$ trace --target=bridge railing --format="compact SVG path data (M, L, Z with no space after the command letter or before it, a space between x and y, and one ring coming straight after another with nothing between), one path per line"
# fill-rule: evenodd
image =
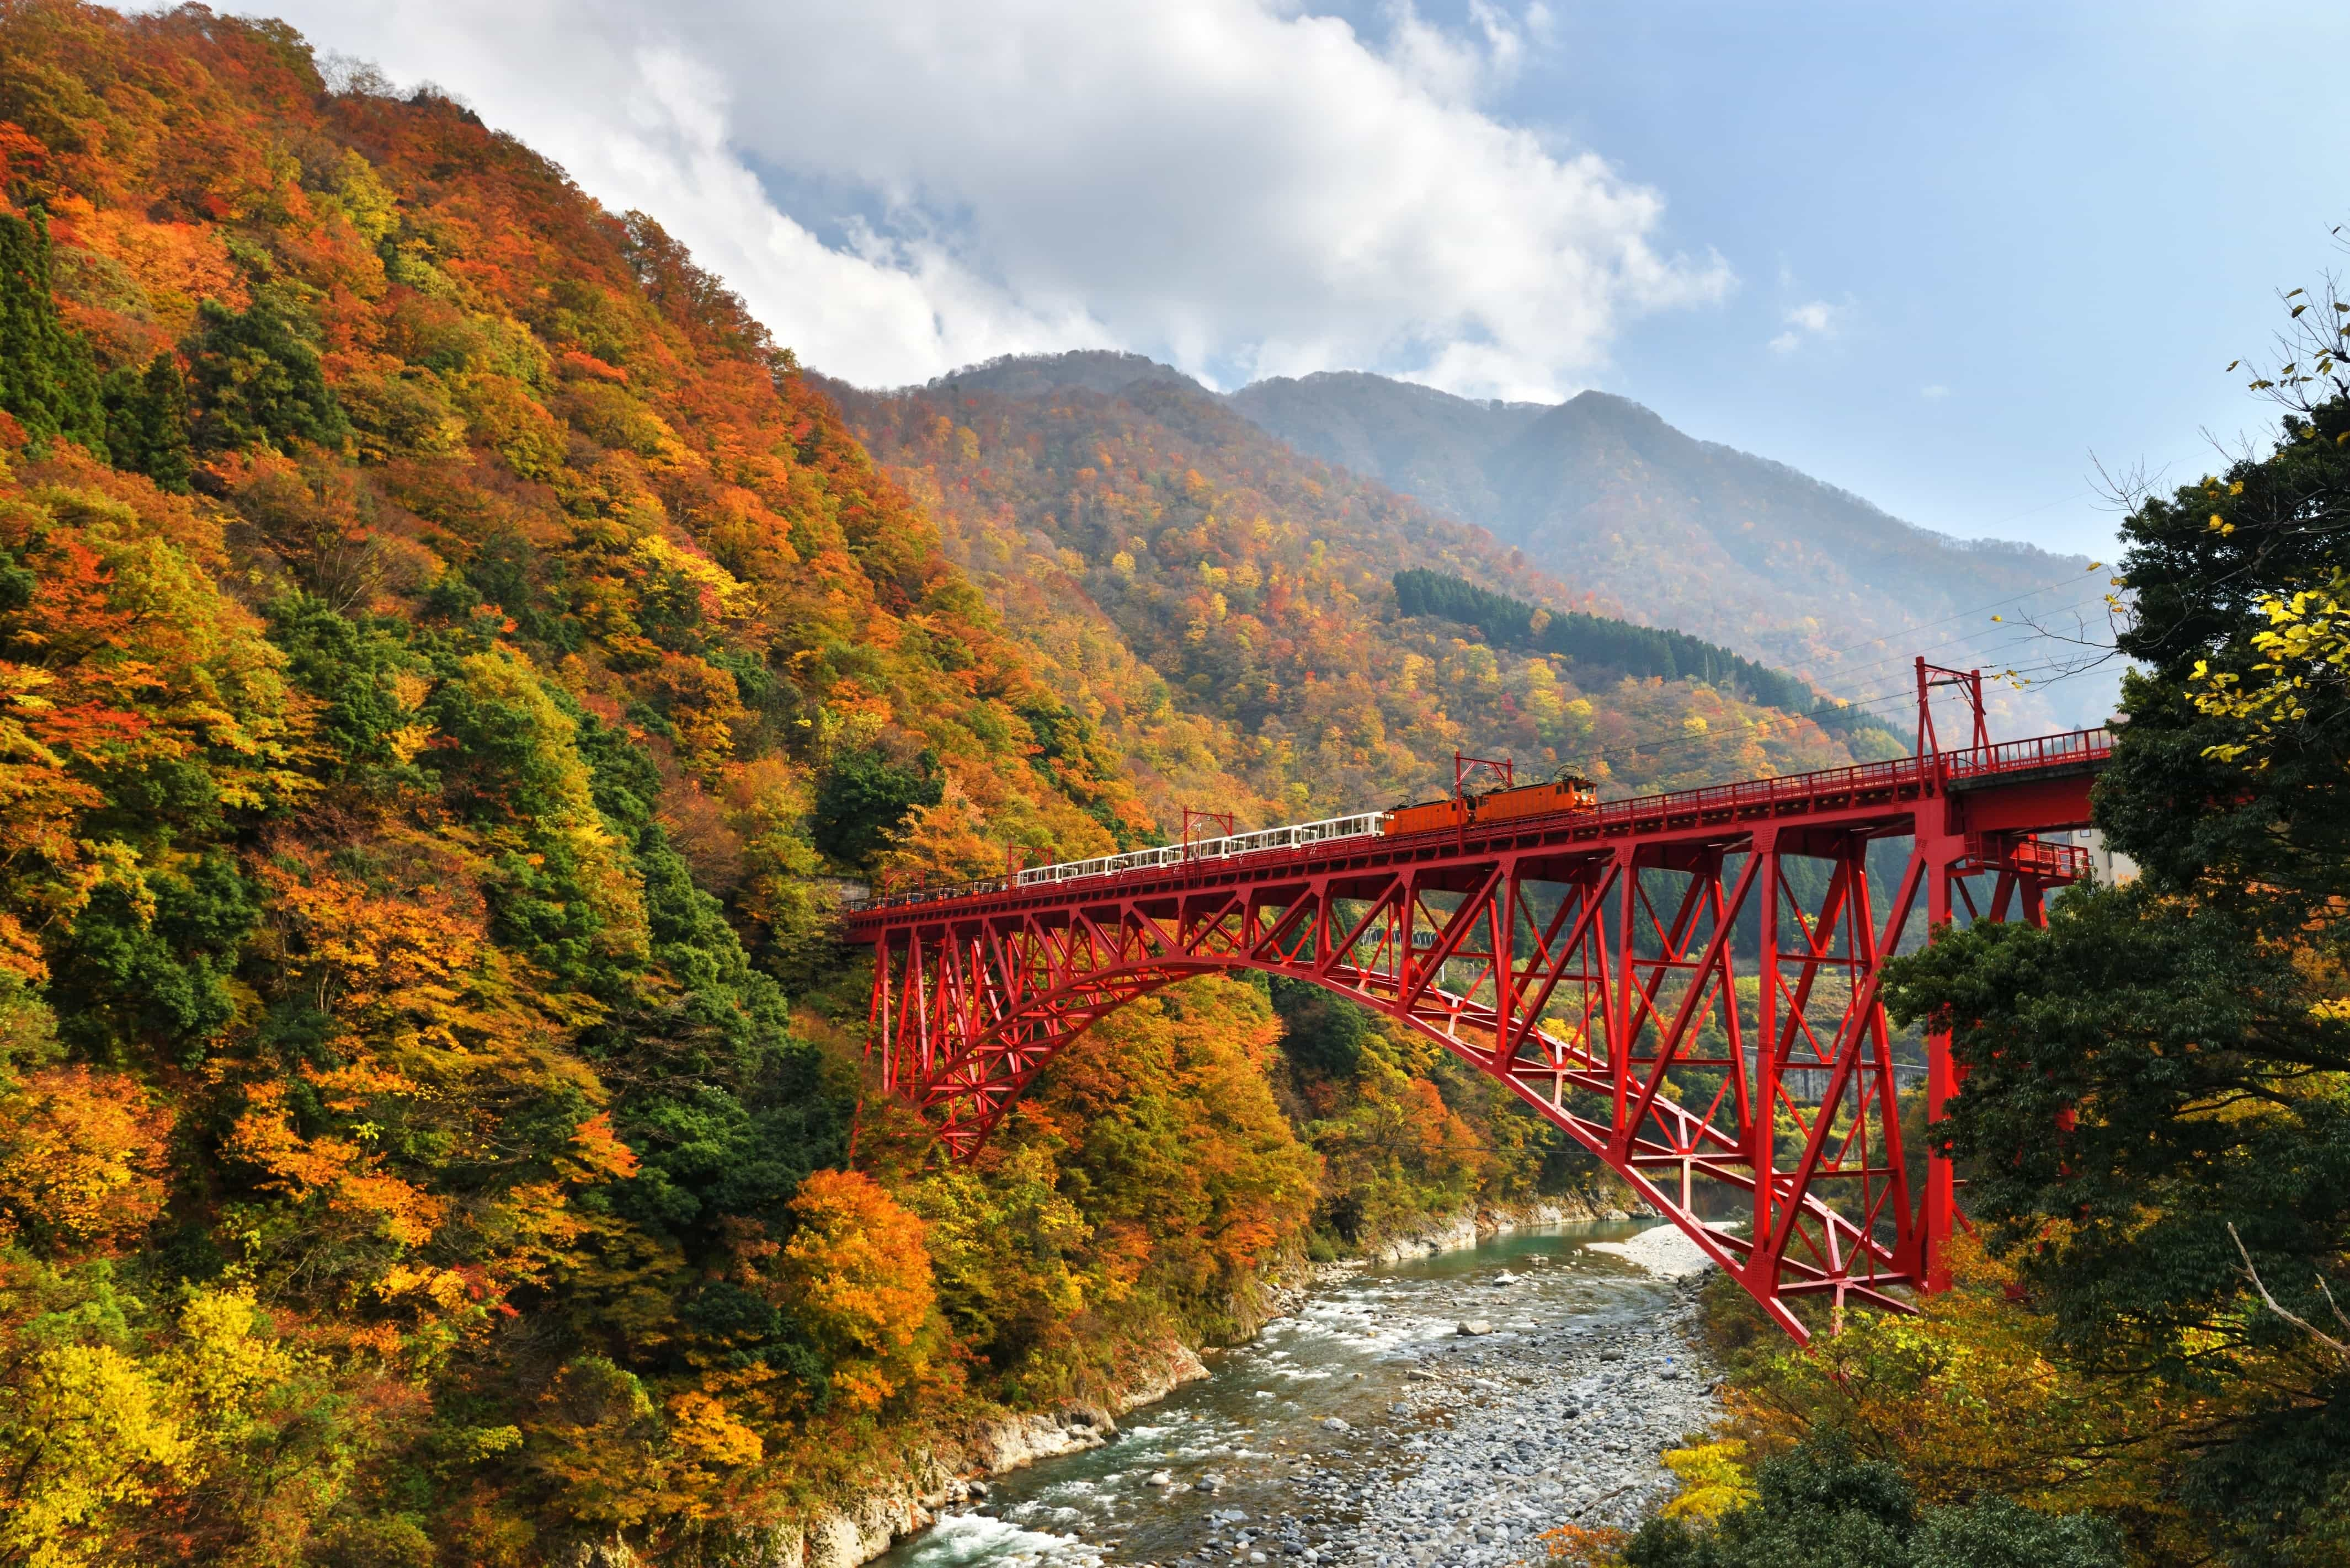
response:
M1827 797L1904 787L1937 787L1950 781L2095 762L2111 752L2111 734L2103 728L1775 777L1692 788L1605 803L1591 815L1601 827L1663 817L1740 815ZM954 900L1007 890L1178 866L1381 833L1388 814L1374 812L1032 868L1003 876L919 888L847 901L842 908L848 913ZM1513 821L1514 827L1539 820L1531 817Z
M1944 778L1972 777L2038 768L2092 763L2110 753L2112 740L2110 731L2097 728L1937 754Z
M1601 825L1660 817L1717 815L1834 795L1894 787L1915 783L1919 774L1917 759L1907 758L1724 784L1702 786L1603 803L1596 815Z

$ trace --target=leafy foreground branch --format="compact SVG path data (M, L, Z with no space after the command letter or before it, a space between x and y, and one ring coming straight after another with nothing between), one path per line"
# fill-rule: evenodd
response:
M1716 1298L1715 1334L1734 1360L1732 1436L1754 1454L1754 1498L1704 1519L1657 1520L1622 1550L1633 1565L2200 1563L2314 1566L2350 1561L2350 1359L2334 1329L2350 1268L2350 673L2338 602L2350 557L2350 400L2291 400L2272 449L2135 508L2121 571L2136 608L2119 646L2139 667L2124 686L2127 722L2095 797L2097 826L2143 872L2126 887L2076 889L2057 901L2046 928L1978 924L1887 967L1887 1002L1900 1022L1947 1026L1966 1079L1941 1132L1967 1182L1962 1199L1988 1249L1960 1248L1959 1287L1913 1319L1866 1316L1807 1353L1779 1352L1727 1289Z

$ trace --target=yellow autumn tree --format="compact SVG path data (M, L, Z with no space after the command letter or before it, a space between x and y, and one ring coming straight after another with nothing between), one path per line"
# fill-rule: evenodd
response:
M1950 1247L1955 1289L1926 1300L1919 1316L1862 1313L1847 1318L1843 1333L1806 1349L1786 1348L1768 1359L1730 1396L1736 1426L1762 1453L1782 1451L1814 1428L1835 1428L1849 1436L1857 1453L1898 1466L1927 1504L1964 1503L1987 1491L2055 1512L2089 1509L2142 1521L2141 1528L2158 1534L2178 1511L2165 1500L2163 1438L2215 1413L2147 1397L2116 1382L2085 1377L2055 1355L2051 1320L2010 1292L2012 1280L1973 1240L1960 1237Z
M192 1455L192 1444L174 1414L171 1390L134 1358L109 1345L68 1344L37 1352L0 1390L0 1556L28 1568L57 1568L116 1561L112 1543L126 1520L154 1500Z
M777 1272L787 1302L808 1337L829 1360L835 1399L852 1411L876 1409L925 1372L931 1355L935 1294L922 1221L869 1178L858 1172L832 1170L810 1175L790 1206L798 1226L777 1261Z
M19 1241L50 1252L102 1250L137 1237L161 1212L161 1150L172 1120L128 1075L94 1072L86 1066L41 1070L0 1095L0 1245Z

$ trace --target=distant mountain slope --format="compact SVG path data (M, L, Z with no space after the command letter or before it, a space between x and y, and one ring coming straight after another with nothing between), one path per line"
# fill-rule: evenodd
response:
M1533 569L1510 547L1367 478L1301 456L1191 380L1134 357L1081 353L980 367L918 389L876 393L826 382L870 451L939 524L943 548L984 587L1009 628L1029 644L1064 699L1124 756L1139 795L1163 820L1179 803L1221 802L1260 820L1383 804L1451 784L1451 751L1514 755L1522 765L1581 766L1620 789L1680 784L1840 763L1850 752L1817 726L1696 680L1631 679L1621 667L1493 645L1457 623L1402 614L1392 584L1397 570L1417 568L1468 579L1556 609L1615 610ZM1253 796L1239 798L1211 768L1219 761Z
M1540 421L1551 406L1534 403L1468 400L1429 388L1362 372L1329 372L1301 379L1277 378L1254 383L1229 396L1230 404L1251 421L1304 452L1378 478L1451 515L1486 525L1503 510L1501 497L1482 467L1486 456Z
M931 383L931 390L951 386L958 391L1033 396L1061 390L1081 390L1113 395L1139 384L1179 386L1204 391L1195 380L1178 370L1139 354L1110 351L1082 350L1055 355L1006 355L957 370Z
M1593 391L1555 407L1479 402L1355 372L1262 381L1230 396L1229 405L1302 452L1378 477L1523 549L1531 562L1575 588L1617 601L1638 618L1720 640L1814 678L1840 695L1864 700L1899 690L1909 656L1945 644L1950 659L2030 667L2051 656L1988 628L1996 602L2042 589L2015 608L2052 615L2098 597L2088 560L2014 544L1962 542L1899 521L1866 502L1776 462L1686 435L1638 403ZM2004 725L2095 722L2110 709L2111 683L2083 680L2002 699Z

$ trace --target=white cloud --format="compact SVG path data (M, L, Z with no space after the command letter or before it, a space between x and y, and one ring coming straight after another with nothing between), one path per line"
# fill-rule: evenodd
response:
M1783 354L1792 352L1808 339L1830 337L1837 330L1844 310L1825 301L1814 301L1789 308L1783 317L1786 329L1770 340L1769 346L1773 350Z
M1939 400L1948 397L1950 389L1948 386L1937 383L1921 386L1918 392L1919 398L1929 400Z
M1627 319L1721 299L1735 283L1721 258L1666 253L1659 193L1480 107L1551 30L1549 10L1472 0L1464 29L1442 29L1399 5L1376 38L1281 0L678 0L659 9L620 0L276 1L318 47L370 58L396 81L432 78L559 164L608 207L643 207L729 282L807 363L870 385L913 381L998 352L1114 345L1158 354L1216 380L1349 366L1382 369L1477 395L1557 397L1600 366Z

